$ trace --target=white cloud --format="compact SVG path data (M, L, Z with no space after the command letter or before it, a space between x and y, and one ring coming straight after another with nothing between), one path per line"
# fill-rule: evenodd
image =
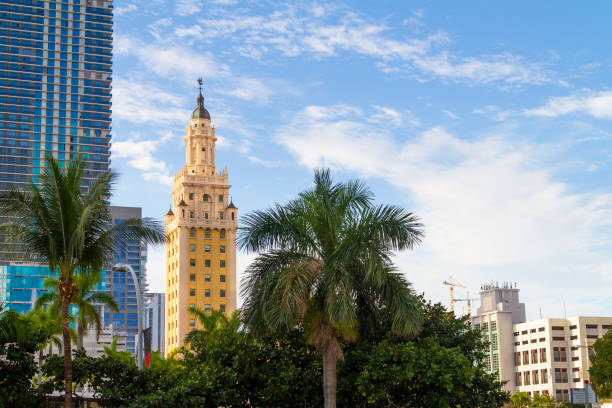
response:
M127 14L138 9L138 7L133 3L129 4L128 4L124 7L118 7L114 9L114 15L117 16Z
M172 46L161 43L144 43L124 37L120 37L115 40L115 50L117 54L124 55L132 55L139 59L148 70L166 78L177 78L192 81L197 77L213 78L227 75L228 69L226 65L217 62L211 52L199 52L179 46Z
M243 100L252 101L259 103L264 103L268 102L269 98L273 93L272 88L263 80L255 78L237 78L235 84L231 89L227 90L220 89L218 93L229 95Z
M386 73L397 74L414 72L421 75L480 85L500 83L507 87L555 82L554 75L543 64L527 61L524 57L505 52L497 54L463 57L444 48L452 41L447 33L439 31L407 37L396 38L392 27L378 21L367 20L350 11L336 12L332 11L322 12L315 7L302 7L291 5L274 11L267 15L227 14L221 11L216 15L201 20L197 29L191 28L178 28L176 34L182 36L192 36L203 40L219 38L233 42L235 51L244 56L261 59L264 54L275 51L291 57L310 53L318 58L336 56L343 52L350 52L373 58L376 66ZM413 23L423 16L417 12Z
M250 162L256 164L261 165L265 167L279 167L282 163L278 161L272 161L263 159L257 156L251 155L249 155L248 158Z
M182 98L173 93L162 90L152 83L145 83L132 79L126 79L122 77L116 76L113 80L113 117L117 120L124 120L135 123L151 123L164 124L175 123L178 121L182 123L188 117L189 111L183 107Z
M113 157L121 159L127 159L129 165L141 171L143 178L148 181L153 181L167 185L172 185L173 178L170 174L169 166L162 160L153 157L153 153L158 149L159 144L159 140L140 140L137 138L131 138L124 141L114 141L112 147L112 153Z
M201 11L202 3L198 0L176 0L175 7L175 13L180 16L186 16L190 15L195 14Z
M527 293L533 284L552 291L536 293L541 304L552 305L559 297L552 289L562 287L573 287L577 271L582 271L587 267L600 268L601 262L594 253L601 249L610 253L612 245L605 237L612 227L612 193L573 193L567 185L555 180L553 170L544 166L546 148L502 135L493 135L473 140L466 140L449 133L442 128L433 128L399 143L392 135L391 128L368 125L359 110L341 106L309 106L297 115L293 121L276 133L276 140L290 151L302 165L312 168L322 166L351 171L362 177L377 177L385 180L403 192L425 224L426 238L423 246L414 253L402 254L397 261L419 289L438 297L446 298L440 281L451 273L475 289L492 276L497 280L515 280L524 283ZM596 276L585 277L585 284L597 292Z
M597 92L585 91L581 94L563 97L551 97L544 106L537 108L523 111L528 116L556 117L575 113L582 113L600 119L612 119L612 91L605 91Z

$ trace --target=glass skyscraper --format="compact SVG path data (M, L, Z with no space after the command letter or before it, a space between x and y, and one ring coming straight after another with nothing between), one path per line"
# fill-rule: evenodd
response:
M113 26L112 1L106 0L0 0L0 190L6 190L13 186L22 187L31 180L37 182L44 168L44 157L51 154L62 163L80 153L88 161L86 178L94 179L98 172L109 169L110 159L112 44ZM2 247L0 262L15 258L7 253L8 247Z
M112 313L107 310L104 311L104 325L113 325L113 329L127 333L126 344L126 350L136 354L136 335L138 327L136 285L129 272L110 269L106 274L105 281L106 288L114 297L119 307L119 313ZM128 243L115 246L112 261L109 261L110 266L118 264L129 264L140 279L141 283L141 293L143 297L147 289L145 263L146 265L146 246L138 240L128 239ZM142 212L141 208L135 207L129 207L111 206L111 215L115 226L130 218L141 218Z

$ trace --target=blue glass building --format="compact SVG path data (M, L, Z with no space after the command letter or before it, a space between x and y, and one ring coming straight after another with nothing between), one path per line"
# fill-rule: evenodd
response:
M107 310L104 311L104 319L105 325L112 325L115 330L119 330L128 334L126 341L126 349L135 354L136 348L136 335L138 326L136 286L129 272L111 270L106 274L105 283L107 290L111 292L119 306L119 313L111 313ZM141 292L143 296L147 289L146 282L146 246L138 240L128 240L127 244L116 245L113 254L113 259L109 263L113 265L120 264L129 264L140 279L141 283ZM111 213L113 224L117 225L130 218L142 218L142 208L111 206Z
M113 31L112 1L107 0L0 0L0 189L5 190L13 186L22 187L32 179L36 183L44 165L44 157L51 154L62 163L80 152L88 162L86 178L94 179L100 171L108 170L110 162L109 156L111 116L112 35ZM10 248L2 247L0 261L14 258Z

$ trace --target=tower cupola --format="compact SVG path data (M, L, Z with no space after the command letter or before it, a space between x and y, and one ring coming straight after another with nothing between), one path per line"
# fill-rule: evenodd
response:
M199 90L199 94L197 98L197 107L193 112L191 116L192 119L205 119L210 120L210 116L209 112L205 109L204 104L204 98L202 94L202 78L198 78Z

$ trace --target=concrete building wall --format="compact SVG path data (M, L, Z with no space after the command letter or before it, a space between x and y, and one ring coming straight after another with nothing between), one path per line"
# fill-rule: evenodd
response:
M516 390L526 392L531 395L535 393L547 393L559 401L569 401L570 388L584 388L584 381L589 379L588 371L590 364L588 350L596 340L606 334L612 324L612 317L601 317L579 316L566 319L562 318L541 319L515 325L513 335L515 353L520 353L520 365L516 356L517 361L514 365ZM548 373L548 381L543 384L542 379L543 369ZM536 380L534 384L534 375L539 375ZM527 354L528 362L524 361ZM534 363L534 354L537 359ZM546 361L542 361L544 355Z

